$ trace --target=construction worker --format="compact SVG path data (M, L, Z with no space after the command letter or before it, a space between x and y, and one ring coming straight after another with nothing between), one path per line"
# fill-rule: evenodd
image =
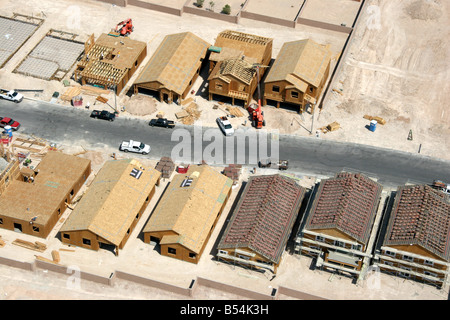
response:
M88 101L85 107L87 109L91 108L90 107L90 103Z

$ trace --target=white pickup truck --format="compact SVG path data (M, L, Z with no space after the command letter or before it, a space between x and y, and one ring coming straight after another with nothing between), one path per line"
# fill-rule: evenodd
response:
M22 101L23 99L23 95L13 90L8 90L0 89L0 98L12 101L18 103Z
M145 155L149 153L151 149L150 145L145 144L137 141L131 140L127 141L123 141L120 146L118 150L125 152L132 152L139 153Z

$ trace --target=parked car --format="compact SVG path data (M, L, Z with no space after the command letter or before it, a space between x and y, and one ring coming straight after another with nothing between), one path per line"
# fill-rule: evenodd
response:
M164 118L158 118L156 119L152 119L149 123L149 125L153 127L154 126L160 127L171 128L171 129L175 127L174 121L168 120Z
M151 149L150 145L145 144L141 142L132 140L128 140L130 141L123 141L119 147L119 150L125 152L132 152L139 153L145 155L149 153Z
M22 101L23 99L23 95L13 90L10 90L0 89L0 98L15 102L16 103L18 103Z
M91 113L90 117L93 118L101 119L110 121L114 121L116 116L115 114L105 110L104 111L94 110Z
M216 121L220 129L221 129L225 136L230 136L234 134L234 130L232 127L232 126L227 117L223 116L216 119Z
M17 131L20 127L20 123L16 121L11 118L7 117L0 117L0 127L3 128L9 125L15 131Z

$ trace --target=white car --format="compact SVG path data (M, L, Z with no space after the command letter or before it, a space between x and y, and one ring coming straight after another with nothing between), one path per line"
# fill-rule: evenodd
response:
M227 117L223 116L225 117L220 117L216 119L216 121L219 127L225 135L226 136L231 136L234 134L234 130L232 126Z
M18 103L22 101L23 99L23 95L13 90L10 90L0 89L0 98L12 101L16 103Z
M119 149L121 151L128 152L132 152L139 153L145 155L149 153L151 149L150 145L145 144L141 142L132 140L128 140L130 141L123 141L120 146Z

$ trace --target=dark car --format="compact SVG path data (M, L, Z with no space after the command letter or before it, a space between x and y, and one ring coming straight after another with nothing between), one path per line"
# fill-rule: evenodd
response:
M115 113L112 113L108 111L105 111L93 110L91 113L90 117L95 118L111 121L114 121L115 119Z
M16 131L20 128L20 123L16 121L11 118L7 117L0 117L0 127L3 128L8 125L11 126L12 129Z
M175 126L174 121L171 121L164 118L160 118L156 119L152 119L149 123L149 125L153 127L153 126L169 128L174 128Z

